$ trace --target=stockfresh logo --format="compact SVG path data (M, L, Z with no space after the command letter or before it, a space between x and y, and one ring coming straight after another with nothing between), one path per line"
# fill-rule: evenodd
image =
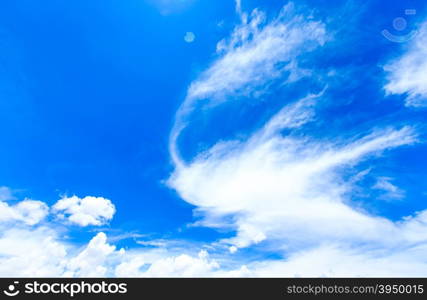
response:
M83 281L77 282L42 282L35 280L29 282L21 283L21 289L18 289L19 281L14 281L13 284L9 284L3 292L6 296L11 297L17 296L19 294L42 294L46 295L49 294L68 295L72 297L79 294L85 295L86 294L127 294L127 283L118 283L102 281L100 282L87 282Z
M13 284L8 285L7 289L4 290L3 293L8 296L11 297L13 297L19 294L20 292L18 288L16 287L19 285L19 281L14 281Z

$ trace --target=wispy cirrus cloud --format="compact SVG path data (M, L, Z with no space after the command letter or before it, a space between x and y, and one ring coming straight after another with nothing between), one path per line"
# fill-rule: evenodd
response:
M384 88L388 94L401 94L406 95L406 100L405 102L407 106L423 106L427 105L427 21L420 25L420 27L417 34L411 42L404 54L390 62L383 68L388 74L388 81Z
M291 17L286 20L299 25L298 39L280 40L284 36L292 37L293 28L278 21L289 12L290 7L285 7L283 12L275 21L259 30L265 16L256 9L247 23L237 26L230 38L217 44L218 53L225 53L217 60L190 85L187 97L177 114L177 120L171 135L171 154L177 166L167 183L177 191L184 200L196 206L195 212L200 218L197 225L234 230L235 237L223 239L222 243L230 246L230 253L236 253L236 249L261 243L286 257L282 261L265 262L268 267L263 270L262 264L251 264L253 274L273 275L267 270L277 268L277 276L294 272L313 256L322 253L326 256L336 253L355 261L366 259L377 265L383 265L396 259L395 263L381 274L392 274L402 268L404 264L415 265L415 261L401 251L417 251L416 247L427 243L425 211L395 221L373 214L352 202L355 181L347 178L360 176L359 164L384 155L392 149L417 143L417 134L411 126L395 127L388 126L358 133L354 138L336 136L332 139L321 138L304 132L305 125L315 118L315 102L324 94L312 95L285 106L260 129L245 140L218 141L213 147L200 153L188 164L180 160L175 140L186 125L184 120L201 99L212 107L242 94L255 99L258 94L250 94L254 91L267 90L271 81L277 80L284 69L277 69L277 62L291 62L300 54L322 45L328 36L322 23L309 21L309 25L297 17ZM305 275L322 276L321 267L328 266L329 276L344 276L345 270L335 266L331 258L323 265L307 264ZM350 275L370 274L368 265L364 265ZM267 48L273 54L268 57L261 55ZM383 189L392 187L382 182ZM422 254L417 260L426 260ZM237 11L242 11L237 1ZM360 245L369 245L369 250ZM300 40L302 35L309 38Z
M383 218L373 216L352 207L348 203L352 188L351 184L343 179L346 170L351 172L353 167L359 162L389 149L414 143L416 139L414 131L410 128L376 130L358 139L347 141L319 141L314 138L281 136L280 130L298 127L309 121L312 108L306 104L307 98L292 105L287 106L275 116L259 131L253 134L251 138L244 142L234 141L219 143L206 152L201 154L186 168L177 168L168 183L178 191L182 198L197 207L197 212L205 218L200 223L209 226L235 228L238 236L226 241L235 246L244 247L269 239L282 239L294 242L328 240L353 241L383 240L384 232L399 232L399 226Z
M83 198L80 198L76 196L64 197L54 204L52 211L61 219L65 219L74 224L81 226L93 225L98 226L102 225L111 220L116 211L114 206L110 200L102 197L97 197L87 196Z
M308 20L304 15L295 15L293 4L286 5L274 20L267 22L267 17L262 11L254 10L249 17L249 21L236 27L230 37L219 42L217 46L217 53L221 56L189 86L186 105L198 99L206 99L217 104L236 94L250 93L283 74L283 72L288 71L291 65L299 55L312 50L324 44L327 38L324 24L318 21Z
M405 192L398 187L392 183L392 178L388 177L379 177L373 187L371 188L379 190L383 192L380 196L381 199L390 200L401 199L405 197Z
M325 26L322 22L313 20L301 14L296 13L294 5L290 3L281 10L277 17L269 22L265 13L256 9L248 16L240 18L242 23L236 26L230 37L220 41L217 45L217 52L218 58L189 86L186 98L177 112L174 125L170 137L170 151L175 164L182 164L176 145L178 137L186 125L187 118L202 99L204 105L214 106L226 101L234 96L259 94L271 81L287 74L291 80L295 80L300 76L306 76L307 72L300 72L298 65L298 57L324 44L328 38L326 34ZM239 0L236 5L238 12L243 15Z

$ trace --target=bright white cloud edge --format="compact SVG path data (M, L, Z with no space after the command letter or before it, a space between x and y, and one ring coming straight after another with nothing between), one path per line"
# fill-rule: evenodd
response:
M384 68L387 73L387 82L384 88L387 94L402 94L406 96L405 103L407 106L420 107L427 105L427 21L420 25L417 35L405 45L407 49L404 54L388 63Z

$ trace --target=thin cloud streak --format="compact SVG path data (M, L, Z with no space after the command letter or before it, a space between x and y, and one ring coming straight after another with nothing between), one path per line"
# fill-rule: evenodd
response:
M170 134L169 147L172 160L177 167L184 167L185 163L179 155L178 139L182 131L187 127L188 119L199 105L213 107L236 97L244 95L253 95L254 91L261 92L268 83L286 73L294 80L300 76L304 76L305 72L299 72L298 63L298 56L313 50L326 42L327 38L324 24L318 21L310 20L304 16L296 14L294 4L289 4L284 7L276 18L269 22L267 22L265 13L255 9L247 19L242 17L241 23L234 30L230 37L219 42L217 48L218 59L192 83L188 89L186 98L176 113L174 124Z

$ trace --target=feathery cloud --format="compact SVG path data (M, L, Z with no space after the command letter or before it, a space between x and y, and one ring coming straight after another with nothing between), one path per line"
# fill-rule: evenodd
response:
M102 197L97 197L87 196L83 198L80 198L76 196L64 197L54 204L52 208L53 212L57 214L61 219L66 218L71 223L81 226L95 225L96 226L102 225L111 220L115 212L115 207L110 200Z
M351 207L348 196L353 186L342 177L359 162L383 151L404 145L410 145L417 140L411 127L375 131L360 138L340 143L320 141L306 136L299 138L280 135L282 128L292 128L302 126L311 119L312 108L305 103L309 97L283 109L262 128L246 141L220 142L206 152L201 154L188 166L177 168L169 180L170 186L176 189L184 200L196 206L197 214L204 216L200 224L215 227L229 227L237 230L237 236L227 241L237 247L244 247L269 239L287 240L295 243L324 241L328 239L342 241L362 241L383 240L385 232L399 231L396 225L386 219L373 216ZM393 234L393 239L397 241L397 237Z
M288 73L288 79L294 81L309 74L299 70L298 60L303 54L311 51L324 44L328 38L326 34L325 25L319 21L314 20L302 15L296 14L294 6L291 2L283 8L276 18L268 22L265 13L256 9L249 16L241 19L241 24L236 27L229 38L220 41L217 46L218 57L207 70L202 73L189 87L186 98L177 112L175 118L175 123L170 135L170 151L175 164L182 164L176 144L179 135L186 126L187 118L202 99L204 105L208 104L212 107L228 100L234 96L262 94L262 92L271 81ZM237 2L237 9L241 10L240 2Z
M400 57L392 61L383 68L388 74L388 81L384 88L388 94L402 94L406 95L406 106L425 106L427 102L427 22L424 22L420 27L418 33L410 43L408 50Z

